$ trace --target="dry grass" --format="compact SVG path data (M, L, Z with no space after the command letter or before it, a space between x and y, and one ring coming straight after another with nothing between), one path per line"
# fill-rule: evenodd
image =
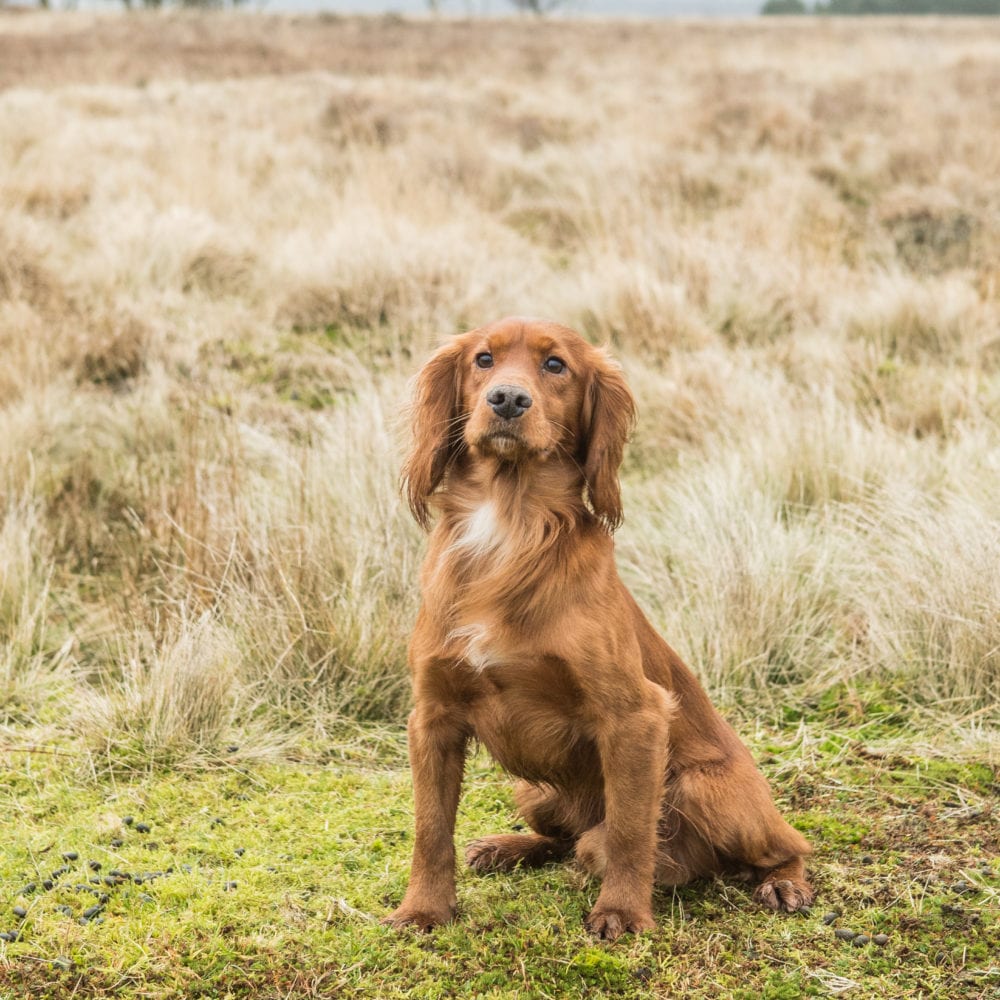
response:
M1000 104L1000 25L960 21L649 25L421 22L227 16L0 17L0 692L8 733L81 737L95 766L199 762L233 740L254 753L278 746L267 731L319 732L338 716L400 718L407 698L404 659L422 543L395 493L407 377L439 337L509 312L545 314L614 345L639 395L641 423L626 463L627 523L620 535L621 569L653 617L725 703L777 714L849 700L897 711L931 709L993 748L1000 692Z

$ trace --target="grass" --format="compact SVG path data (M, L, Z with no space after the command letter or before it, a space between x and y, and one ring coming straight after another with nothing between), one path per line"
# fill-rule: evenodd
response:
M809 915L784 918L754 907L740 883L716 881L656 894L657 931L607 947L593 944L581 927L597 886L569 865L491 877L460 876L460 920L432 935L395 934L377 924L403 891L412 833L405 752L398 730L362 729L340 734L328 761L251 767L225 759L194 777L161 772L138 781L95 783L74 778L63 757L8 752L0 807L14 822L2 856L2 885L36 889L5 898L0 924L21 937L0 947L0 987L38 998L97 994L184 997L363 996L367 997L760 996L768 998L829 995L989 997L999 987L1000 890L994 768L889 750L892 728L875 721L866 726L760 734L756 746L784 809L819 848L812 869L821 897ZM513 824L509 784L481 753L471 759L457 833L461 841ZM858 946L834 936L837 928L888 936L888 943ZM46 892L43 881L59 868L67 868ZM20 922L11 912L16 903L28 910ZM90 921L81 918L95 904L102 908Z
M0 995L373 995L522 994L987 996L996 993L995 783L1000 743L1000 345L999 26L977 20L748 24L409 20L166 12L121 16L0 12L0 773L14 830L0 849L0 915L28 909L20 940L0 944ZM441 337L512 312L547 315L612 348L635 390L641 418L622 471L627 522L616 537L620 570L641 604L753 745L787 810L815 842L820 903L807 919L780 920L750 909L743 888L719 883L660 898L658 933L603 950L579 932L593 888L569 867L461 883L464 921L428 939L389 936L373 922L402 891L411 818L400 733L409 698L405 661L423 542L397 495L410 376ZM471 768L461 836L510 825L507 786L478 758ZM102 922L81 923L85 862L166 876L108 887ZM820 918L836 905L852 929L886 932L889 946L844 947ZM80 855L56 890L15 895L69 850ZM148 836L119 824L127 814L152 823Z

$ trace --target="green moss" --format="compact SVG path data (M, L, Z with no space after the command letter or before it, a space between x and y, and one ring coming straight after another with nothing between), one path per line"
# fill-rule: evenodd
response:
M988 989L997 940L998 834L989 815L949 803L974 802L989 793L992 771L982 763L854 755L848 733L809 739L810 760L787 734L765 734L760 746L787 815L816 847L809 866L820 895L811 915L781 916L755 907L744 884L719 880L655 893L656 932L604 945L589 938L582 924L599 888L569 864L485 877L459 872L459 920L431 935L391 932L377 922L403 895L412 847L412 804L401 731L356 729L341 734L332 762L145 775L123 785L83 780L71 755L9 754L0 779L0 810L16 818L0 847L0 930L21 930L20 941L0 944L0 993L58 998L115 990L123 997L273 997L313 992L377 998L607 996L776 997L827 995L831 975L859 983L859 995L960 996ZM512 827L510 782L483 756L471 757L458 821L457 842ZM856 947L833 936L836 926L889 937L888 945ZM81 915L100 898L91 889L108 896L97 919L80 924ZM69 867L46 892L42 882L64 864ZM116 869L133 878L94 885ZM29 913L21 923L10 909L19 902ZM831 927L821 918L835 907L840 913Z

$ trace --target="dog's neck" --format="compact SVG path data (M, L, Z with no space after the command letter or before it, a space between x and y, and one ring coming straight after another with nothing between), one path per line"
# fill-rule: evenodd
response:
M583 477L577 465L571 461L553 458L543 461L507 462L489 455L455 468L439 498L443 530L468 539L469 547L483 551L489 548L503 536L515 543L520 551L538 551L548 547L554 540L593 519L583 502Z
M452 469L444 489L435 498L441 515L432 537L430 557L425 565L424 600L452 627L481 619L483 606L506 621L519 621L526 627L551 618L551 601L559 588L553 588L552 580L564 580L563 589L574 587L585 575L577 562L584 549L569 542L582 531L603 537L611 547L603 528L583 502L583 476L574 462L550 459L544 462L511 464L481 457Z

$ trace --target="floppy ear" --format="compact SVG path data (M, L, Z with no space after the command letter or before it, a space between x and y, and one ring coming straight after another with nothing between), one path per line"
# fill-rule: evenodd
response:
M635 421L635 402L619 365L604 351L595 351L592 372L582 412L583 440L582 463L588 500L593 511L609 531L615 530L623 521L623 514L618 473L627 439Z
M413 439L411 450L403 466L402 481L410 508L416 521L426 529L429 522L428 500L440 484L449 465L463 447L459 408L461 380L460 362L463 346L456 340L439 349L425 364L415 379L411 412Z

